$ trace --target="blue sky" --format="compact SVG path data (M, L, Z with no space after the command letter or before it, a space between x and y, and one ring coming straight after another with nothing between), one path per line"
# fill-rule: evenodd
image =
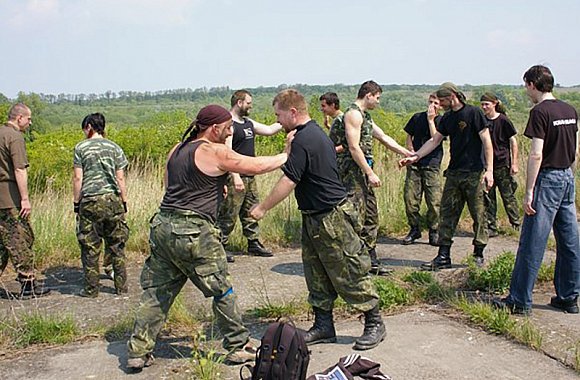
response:
M567 86L580 84L580 1L498 0L479 1L465 0L336 0L332 1L202 0L0 0L0 14L2 18L0 73L0 92L13 99L19 91L56 94L63 93L102 93L108 90L152 91L170 89L227 86L234 88L296 84L357 84L372 78L382 84L437 84L447 81L463 84L520 84L523 72L530 66L539 63L549 65L558 83Z

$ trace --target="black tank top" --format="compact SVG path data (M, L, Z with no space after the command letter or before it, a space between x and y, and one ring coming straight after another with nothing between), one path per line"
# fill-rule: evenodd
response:
M244 119L244 123L239 123L234 120L233 126L232 147L234 151L243 155L255 157L255 136L253 123L249 119Z
M223 191L227 178L227 173L216 177L209 176L203 173L195 164L195 155L197 148L208 141L202 140L183 144L176 149L171 156L167 164L168 180L168 185L165 194L161 203L161 208L170 209L188 210L197 212L208 217L212 222L216 222L218 208L223 199Z

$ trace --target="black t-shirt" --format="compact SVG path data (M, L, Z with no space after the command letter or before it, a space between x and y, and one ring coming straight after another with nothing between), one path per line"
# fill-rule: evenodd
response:
M404 129L412 138L412 144L415 152L419 150L432 137L430 133L428 120L427 116L427 112L421 112L413 115L404 128ZM413 165L424 167L439 167L443 156L443 148L440 143L431 153L424 157L415 164ZM435 119L435 124L437 128L441 118L442 117L438 116Z
M437 130L444 136L450 136L450 162L447 170L474 171L481 171L484 167L482 143L479 133L488 127L487 120L481 110L477 107L466 104L459 111L448 111L442 117Z
M492 142L494 154L494 168L507 167L511 167L511 152L509 139L517 134L517 132L513 124L506 115L500 113L497 118L492 120L488 118L490 135Z
M232 148L234 151L243 155L254 157L255 155L255 136L253 123L249 119L244 119L244 123L240 123L235 121L234 120L233 125Z
M545 100L538 104L530 110L530 116L525 130L524 135L530 138L538 138L544 140L542 158L541 168L551 168L562 169L569 168L575 160L576 138L576 133L578 129L577 122L577 112L573 107L563 101L562 100Z
M282 166L282 170L289 179L296 183L295 196L300 210L322 211L333 207L346 197L346 191L338 175L335 147L330 139L315 121L312 120L296 128L296 132L287 162Z

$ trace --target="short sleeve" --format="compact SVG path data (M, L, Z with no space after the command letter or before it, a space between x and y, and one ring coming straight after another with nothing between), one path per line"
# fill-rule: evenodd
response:
M20 136L14 139L9 143L10 149L10 153L13 165L15 169L26 169L29 165L26 150L24 139Z
M298 184L301 180L306 170L307 166L307 154L303 147L297 144L295 146L296 141L293 141L291 151L287 161L281 168L284 174L291 180L295 183Z

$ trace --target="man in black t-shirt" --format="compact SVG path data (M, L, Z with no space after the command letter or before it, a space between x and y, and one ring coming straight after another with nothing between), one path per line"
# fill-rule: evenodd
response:
M445 82L436 93L442 107L446 112L442 117L435 135L413 156L400 160L400 165L408 165L416 162L430 153L439 145L445 136L450 136L450 161L445 174L446 180L442 195L440 214L439 237L438 242L439 248L438 255L430 262L423 265L422 270L437 270L451 267L450 249L457 224L466 202L473 221L474 237L473 241L474 249L473 255L477 266L483 265L483 253L488 240L487 229L485 223L485 210L483 198L484 187L487 191L493 184L493 150L486 119L482 111L477 107L467 104L465 96L453 83ZM485 162L481 159L485 155Z
M278 121L287 132L295 131L289 158L282 170L284 174L266 199L250 211L251 216L258 220L269 210L283 200L294 190L298 206L302 214L302 257L305 277L309 292L308 302L312 305L315 316L314 325L304 334L307 344L336 342L332 311L338 294L351 306L364 313L365 323L363 335L355 341L354 349L367 350L377 346L386 337L386 330L379 311L378 296L369 275L370 257L363 252L363 243L358 234L362 226L354 207L346 198L346 190L339 178L334 144L319 126L310 118L305 98L294 89L281 91L274 99L273 104Z
M219 211L217 223L222 233L222 243L226 249L228 262L234 262L233 253L228 250L229 242L229 237L235 226L237 219L241 221L243 235L247 238L248 255L267 257L273 256L272 252L264 248L259 239L259 227L257 222L248 216L249 210L259 202L256 179L251 175L243 175L231 172L227 183L228 195L223 201ZM252 108L252 95L246 90L238 90L232 95L230 112L233 119L233 135L226 140L226 144L236 152L246 156L255 157L255 135L270 136L279 132L283 128L278 123L267 125L254 121L247 116Z
M550 231L553 229L556 245L556 258L554 281L556 296L551 298L550 305L567 313L579 313L578 298L580 291L580 245L575 200L575 180L572 168L577 156L577 148L578 118L576 110L565 102L555 99L552 93L554 79L549 69L545 66L537 65L530 68L523 76L527 94L535 105L531 111L524 135L532 140L527 166L526 188L523 207L525 212L514 270L512 274L509 296L495 302L496 306L507 307L513 314L531 314L533 288L543 257Z
M429 154L413 165L407 166L407 170L404 191L405 208L410 230L402 242L403 246L410 244L421 237L420 222L420 211L421 201L424 193L427 207L427 213L426 217L429 230L429 244L436 245L438 240L439 211L441 198L440 175L440 166L443 155L443 149L440 144ZM406 146L409 151L417 151L438 132L436 128L440 120L438 113L440 107L438 97L434 93L429 95L427 111L415 113L407 123L404 129L407 134Z

